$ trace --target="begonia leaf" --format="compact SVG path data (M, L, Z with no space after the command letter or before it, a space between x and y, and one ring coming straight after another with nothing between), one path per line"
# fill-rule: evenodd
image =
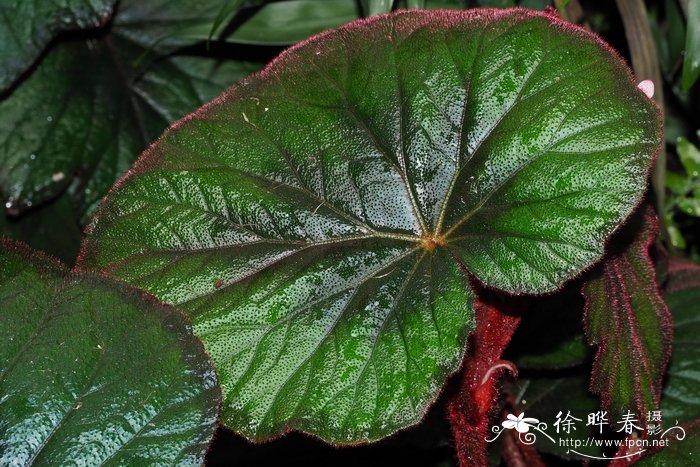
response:
M602 406L614 417L630 411L640 420L645 420L649 412L659 409L663 377L670 357L673 331L672 317L664 301L656 281L656 273L649 250L658 233L658 221L651 208L643 207L616 239L618 244L599 267L593 278L584 285L583 292L586 302L584 318L587 337L590 343L598 345L591 380L591 389L602 396Z
M203 462L207 446L213 434L220 402L220 390L213 367L200 341L194 336L188 319L170 306L162 305L125 285L91 273L71 273L56 261L7 240L0 240L0 432L0 465L197 465Z
M700 265L684 260L672 259L669 264L667 280L664 289L664 297L674 320L673 351L665 383L659 420L654 423L663 427L663 431L655 436L664 441L664 444L653 445L645 451L644 458L636 465L649 466L689 465L696 463L698 449L700 445L700 388L698 384L698 376L700 372L700 291ZM675 427L680 423L680 429Z
M605 240L640 202L651 161L661 142L659 112L617 55L596 37L547 13L513 9L427 12L414 10L357 21L290 48L271 64L171 128L143 156L102 202L83 247L81 264L118 276L185 310L215 361L225 391L222 423L254 440L268 439L290 429L303 430L335 443L376 440L419 421L449 375L458 368L473 321L471 276L489 286L517 293L552 292L601 257Z
M8 237L25 243L32 248L54 256L70 266L74 265L79 251L82 235L81 227L77 220L78 216L68 195L63 195L22 216L12 217L0 214L0 237Z

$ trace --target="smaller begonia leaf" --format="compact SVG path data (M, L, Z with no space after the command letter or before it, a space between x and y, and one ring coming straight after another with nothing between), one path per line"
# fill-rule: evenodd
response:
M215 373L200 341L194 336L188 319L170 306L163 305L124 284L90 273L72 273L54 260L16 243L0 238L0 411L0 465L201 465L216 423L220 399L220 390Z

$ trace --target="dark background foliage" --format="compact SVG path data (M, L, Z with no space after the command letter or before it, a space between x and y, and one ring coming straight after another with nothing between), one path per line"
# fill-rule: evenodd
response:
M537 9L554 6L562 17L600 34L633 66L640 80L659 76L664 86L656 91L665 113L666 155L656 173L656 203L665 224L661 239L670 253L700 261L700 84L689 89L683 70L686 53L686 31L690 23L687 0L619 1L571 0L397 0L348 0L232 1L215 15L202 14L200 25L180 24L172 31L127 22L121 15L136 2L120 1L100 23L59 31L33 63L0 92L0 196L6 212L0 217L0 235L15 238L73 265L86 222L99 199L135 158L167 125L217 95L223 88L262 66L288 45L320 31L366 15L404 7L457 8L522 6ZM599 402L586 390L593 355L580 334L580 284L571 284L559 298L540 298L526 316L506 356L520 367L520 379L506 384L506 391L528 406L529 415L551 416L559 397L566 393L567 405L595 409ZM262 445L253 445L225 429L219 429L208 455L208 465L283 465L443 466L456 465L445 413L445 399L454 391L455 381L451 381L422 424L376 444L349 448L335 448L296 432ZM31 123L44 104L23 96L43 93L79 106L91 102L107 107L112 113L101 117L94 109L67 116L65 122L44 128ZM563 459L564 452L545 452L545 459L551 464L580 463ZM24 139L18 136L27 120L34 133ZM10 118L17 109L26 108L25 122ZM138 128L128 129L125 120L136 120ZM168 10L161 1L141 0ZM91 54L81 62L76 57L87 50ZM493 463L499 464L499 455L494 444ZM93 125L98 135L82 133ZM55 183L41 185L38 180L52 179ZM36 146L32 138L49 143ZM528 344L536 334L537 346ZM119 62L113 71L110 59ZM700 54L700 43L693 46Z

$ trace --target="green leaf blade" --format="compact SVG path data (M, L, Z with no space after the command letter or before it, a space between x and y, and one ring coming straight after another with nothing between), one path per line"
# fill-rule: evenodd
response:
M405 12L358 22L320 35L288 50L262 72L247 79L170 130L150 148L100 206L84 244L80 265L97 267L144 288L168 303L178 304L192 317L196 330L215 359L225 392L224 423L253 440L266 439L290 429L307 431L335 444L375 440L418 421L450 373L456 370L473 323L473 293L466 276L471 273L489 285L521 293L551 290L602 255L602 242L640 199L652 155L660 143L658 112L619 61L590 37L568 30L554 16L515 9L462 12ZM514 206L505 221L481 211L480 200L514 170L512 154L497 145L536 137L513 130L518 116L537 118L538 112L510 115L509 132L490 133L518 98L521 79L535 63L521 58L533 42L561 44L550 68L555 78L566 78L573 70L554 66L568 54L577 70L599 59L601 72L583 83L623 92L616 111L637 123L596 130L596 125L610 117L609 107L598 101L560 137L590 130L602 143L620 139L634 147L612 148L605 161L580 152L537 160L512 189L525 204L536 204L545 193L566 194L587 215L570 216L571 206L548 205L549 210ZM515 232L544 244L583 244L592 251L569 247L536 258L516 261L517 270L502 267L512 258L501 251L491 260L464 237L481 228L498 243L506 221L525 221L529 230ZM542 112L564 97L556 93L536 109ZM561 118L545 120L547 131L556 135ZM568 105L585 104L591 96L580 91ZM543 78L531 83L531 93L551 82ZM481 56L480 34L491 47ZM512 81L495 80L503 67ZM522 188L534 179L538 193ZM473 91L466 79L477 69ZM458 221L474 209L470 222ZM542 267L551 272L541 281Z
M625 67L608 56L609 52L593 41L541 29L539 24L533 22L508 27L508 23L493 28L483 39L482 55L487 57L515 42L520 53L509 60L477 60L466 84L474 102L464 117L466 128L471 128L459 156L465 162L452 185L477 185L448 198L446 224L452 226L455 249L471 271L484 282L512 292L524 290L533 293L552 291L587 265L602 257L600 236L606 237L632 212L638 201L636 182L648 172L650 159L660 148L659 112L648 99L641 99ZM584 173L607 173L606 177L589 177ZM496 171L490 167L496 159L502 169ZM640 120L651 124L640 126Z
M249 44L278 45L291 45L323 31L337 27L343 24L361 17L361 10L357 1L353 0L325 0L321 2L313 0L289 0L281 2L271 2L264 5L232 32L222 37L225 41L234 43Z
M667 437L670 441L665 447L649 449L643 458L638 461L635 465L650 467L663 467L671 465L691 465L697 462L696 454L700 446L700 420L697 419L681 426L682 432L677 428L668 433ZM682 440L677 438L682 436Z
M40 250L57 258L70 266L74 265L79 252L81 240L83 236L81 228L77 220L78 216L69 196L65 194L32 211L26 215L15 218L4 215L0 215L0 237L12 238L24 242L34 249Z
M227 85L256 69L251 63L221 62L212 59L181 56L142 65L136 65L144 52L143 47L111 35L94 43L72 42L58 44L25 82L0 104L0 191L9 211L23 211L55 197L74 185L81 187L74 196L81 214L93 207L142 150L172 122L214 97Z
M362 3L365 14L365 16L371 16L383 14L388 13L392 10L394 0L362 0Z
M700 150L693 144L685 138L679 137L676 143L677 152L683 166L690 177L700 177Z
M229 22L244 8L263 4L267 0L233 0L223 3L217 0L194 1L190 0L154 0L143 2L129 0L120 3L118 13L114 20L114 28L123 36L147 50L167 53L179 48L201 41L218 40Z
M592 437L596 442L588 441L588 445L579 449L575 452L568 447L553 443L545 437L538 437L535 442L539 451L555 455L562 458L572 460L584 460L579 452L586 456L611 457L615 452L615 447L607 446L605 440L621 441L625 434L617 433L614 420L609 420L613 425L603 427L587 425L586 415L600 410L600 400L589 391L588 371L574 373L563 377L552 375L539 376L521 380L520 384L522 393L519 407L526 412L527 416L550 423L557 420L557 414L562 410L565 417L568 412L573 416L582 420L566 435L578 440L582 446Z
M4 305L0 318L0 422L2 426L0 462L28 464L36 463L57 464L76 462L89 465L166 462L184 464L201 463L216 422L220 393L215 374L200 342L192 335L190 325L180 313L144 297L125 286L93 274L71 274L62 266L43 256L30 254L25 248L3 240L0 255L0 297Z
M467 333L470 322L463 290L466 283L459 270L444 258L415 258L413 253L367 266L343 282L338 278L358 261L368 263L370 254L340 259L331 254L261 306L276 310L281 300L287 299L274 322L265 315L255 315L249 304L257 295L248 294L234 300L238 304L212 314L209 306L207 319L195 323L198 334L207 342L233 389L227 395L228 412L223 421L253 439L265 439L292 428L320 434L326 439L342 442L364 441L380 439L395 431L397 427L417 423L432 400L436 385L462 360L460 345ZM307 281L323 282L322 290L310 290ZM222 335L221 320L230 324L234 331ZM279 272L274 272L273 285L279 285ZM251 327L257 328L257 334L252 335ZM227 305L234 299L227 296Z
M684 432L683 439L679 439L675 436L683 434L679 429L673 429L665 437L671 441L662 449L658 447L649 450L638 464L646 466L658 466L691 464L696 461L695 454L700 444L700 392L697 382L697 376L700 371L700 320L700 265L682 259L672 259L669 264L667 280L665 286L664 297L674 318L674 344L661 406L664 423L664 427L669 428L679 422Z

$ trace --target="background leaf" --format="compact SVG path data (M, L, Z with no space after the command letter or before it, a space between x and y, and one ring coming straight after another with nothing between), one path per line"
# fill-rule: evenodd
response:
M548 424L546 432L556 438L570 439L569 445L553 443L544 436L537 435L536 447L539 451L565 459L576 460L584 460L571 449L587 455L601 457L605 454L611 456L615 451L615 447L605 449L603 445L599 446L589 441L587 446L583 445L589 438L600 440L618 440L623 437L616 431L615 420L608 415L607 420L614 427L606 426L600 427L593 425L587 425L587 416L600 410L600 400L588 390L588 375L583 371L569 372L550 375L538 374L521 378L513 392L518 395L517 405L529 417L533 417ZM560 411L563 419L568 412L581 421L576 421L568 434L562 428L557 436L557 429L554 424ZM573 443L581 443L580 448L574 448Z
M407 7L409 8L413 8L422 9L426 7L426 0L407 0Z
M642 459L634 465L650 467L662 467L684 465L694 465L697 461L697 454L700 450L700 420L682 426L685 432L685 439L679 441L675 437L676 433L669 433L670 442L668 447L662 449L650 456Z
M476 0L475 2L478 7L488 7L505 8L512 7L516 6L516 0Z
M667 424L676 420L684 423L700 418L700 386L697 381L700 370L700 314L700 266L684 261L674 260L669 267L669 277L664 296L674 319L674 336L673 351L663 395L662 410Z
M677 149L680 160L686 171L690 177L700 177L700 149L699 149L685 138L682 137L677 140Z
M244 8L263 4L268 0L230 0L226 2L219 0L150 0L146 1L127 0L120 2L118 12L114 19L113 31L148 50L164 53L201 41L217 39L224 34L230 21Z
M73 204L68 196L59 196L59 197L21 216L15 217L0 216L0 237L7 237L22 241L26 243L33 248L46 252L58 258L69 265L73 265L77 257L82 237L82 230L77 220L80 216L75 212Z
M252 64L241 62L222 62L212 59L196 57L172 57L151 62L143 59L146 50L119 35L118 30L92 41L69 41L57 45L25 82L0 104L0 189L6 208L13 214L52 198L72 186L81 214L100 199L113 183L130 165L139 153L173 121L214 97L224 88L257 68Z
M466 0L424 0L426 1L419 0L415 1L409 0L394 0L394 10L410 8L439 9L464 9L468 7ZM417 6L422 3L422 6Z
M566 285L562 290L555 294L533 299L506 353L505 358L514 362L519 369L553 369L577 366L587 361L590 355L590 349L585 340L582 327L583 301L580 293L581 285L580 280Z
M700 371L700 353L698 349L700 327L698 317L700 313L700 265L681 259L672 259L669 264L664 296L674 320L674 345L661 405L662 415L661 425L665 431L680 423L685 433L684 438L680 430L674 428L664 437L669 443L665 446L653 446L644 453L644 458L634 465L647 466L694 465L700 444L700 391L698 387L698 375Z
M659 409L662 379L670 356L673 320L656 285L654 265L651 260L649 250L658 233L657 218L650 208L646 207L641 209L616 240L622 247L609 253L594 275L583 287L586 304L585 316L586 332L589 342L598 345L591 381L592 390L601 395L603 407L613 416L618 416L629 409L644 421L649 411Z
M64 267L41 255L32 256L23 246L0 240L0 366L0 465L61 465L72 463L84 465L167 464L191 465L201 463L216 422L220 393L214 371L200 342L193 336L188 321L172 308L157 304L125 286L88 273L70 275Z
M361 0L362 5L366 16L372 16L387 13L392 10L393 2L395 0Z
M46 46L59 32L76 29L95 28L106 22L111 13L116 0L66 0L62 1L26 0L1 0L0 5L0 95L32 64Z
M658 113L618 59L592 37L572 32L552 15L519 10L496 10L487 14L411 11L350 25L290 49L258 75L247 80L163 135L104 202L92 226L80 262L133 282L187 311L217 364L225 390L224 423L254 440L269 438L289 429L303 429L335 443L375 440L418 421L462 356L466 336L473 326L470 291L464 273L469 272L493 286L519 292L551 291L603 254L601 241L632 209L642 193L650 159L660 143Z
M700 1L696 0L689 0L687 12L687 28L684 59L681 82L682 91L687 93L700 76Z
M247 18L229 34L225 36L226 41L245 44L288 45L302 40L312 35L327 29L331 29L360 17L360 9L357 0L290 0L267 3Z

